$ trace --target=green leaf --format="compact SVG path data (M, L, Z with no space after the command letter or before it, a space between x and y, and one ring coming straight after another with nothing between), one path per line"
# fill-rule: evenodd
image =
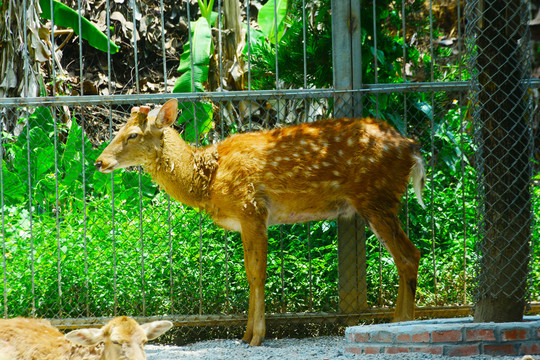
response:
M13 205L23 204L26 199L28 194L28 189L26 181L22 179L15 173L9 171L6 166L5 162L2 163L3 171L3 183L4 189L9 189L9 191L5 191L4 193L6 205L14 204Z
M204 92L203 82L207 80L208 76L208 67L196 67L193 72L194 78L195 89L192 88L192 84L191 71L186 72L176 80L173 90L174 93L193 92Z
M211 103L199 102L194 103L179 103L179 109L181 112L178 118L179 124L185 123L185 130L182 137L187 141L191 142L195 142L197 138L206 133L212 128L213 110Z
M108 52L108 45L110 42L110 50L111 54L118 53L119 47L111 41L109 41L106 35L85 18L81 16L81 25L82 35L79 31L79 15L76 11L57 1L53 0L54 16L54 21L55 25L71 28L78 35L89 42L89 44L95 48L104 52ZM42 11L41 17L46 19L51 20L52 16L51 11L51 0L38 0Z
M260 10L258 16L258 23L264 35L268 38L270 42L274 44L276 40L276 22L278 31L277 32L278 36L277 41L279 42L284 32L285 28L285 19L287 12L288 3L287 0L277 0L276 10L274 6L275 0L269 0ZM277 19L276 16L276 12L277 14Z
M209 25L205 18L201 18L192 24L192 45L190 48L189 43L184 45L178 70L181 74L180 78L176 81L173 93L190 92L204 92L204 88L203 83L208 80L209 63L212 50L212 43L211 30ZM195 86L194 90L192 86L192 75Z
M185 44L178 70L182 75L176 80L173 93L192 92L205 92L204 84L208 79L209 63L211 54L213 53L212 44L211 30L206 18L202 17L192 24L192 46ZM185 123L185 130L183 136L186 141L195 142L199 136L209 131L212 127L213 111L211 104L203 102L198 102L194 103L179 103L180 114L178 120L180 124Z
M88 162L91 161L91 156L93 152L92 145L84 135L84 146L86 159L83 159L82 154L82 148L83 144L82 137L82 129L74 120L69 131L69 132L61 162L62 163L64 175L63 182L68 187L77 180L82 180L83 163L84 161L86 173L93 168L92 164Z
M265 36L261 31L250 27L249 46L251 49L251 53L253 54L254 49L264 46L266 37ZM248 46L244 46L243 53L244 55L248 55ZM246 30L246 35L247 33L247 26L246 24L242 24L244 29Z

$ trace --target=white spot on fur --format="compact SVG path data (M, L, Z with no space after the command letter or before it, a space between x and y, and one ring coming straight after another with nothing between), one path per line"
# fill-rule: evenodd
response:
M352 138L348 138L347 141L347 145L349 146L353 146L354 141L353 140Z

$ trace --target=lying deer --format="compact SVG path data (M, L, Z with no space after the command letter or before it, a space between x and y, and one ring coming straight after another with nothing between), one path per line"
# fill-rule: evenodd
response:
M164 104L155 116L147 106L133 107L129 119L95 162L95 168L103 173L134 165L141 165L166 192L182 203L205 210L216 223L227 229L241 232L244 251L245 265L250 291L247 328L243 340L254 346L260 345L265 333L265 287L267 263L267 227L271 225L348 217L358 213L367 223L393 257L399 273L399 286L394 321L414 319L414 302L420 253L401 228L398 216L402 196L411 177L419 203L423 206L422 198L425 176L423 161L414 142L404 137L388 124L372 119L334 119L271 130L233 135L219 143L202 148L187 145L171 126L177 118L177 100L171 99Z
M156 321L140 325L131 318L123 316L112 319L102 329L92 328L75 330L64 335L46 320L25 318L0 319L0 360L129 360L146 360L144 346L147 340L155 339L172 327L172 323L168 321Z

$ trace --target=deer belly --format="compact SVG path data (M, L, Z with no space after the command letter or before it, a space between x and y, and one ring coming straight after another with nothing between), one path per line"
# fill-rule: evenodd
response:
M300 201L296 204L271 204L269 207L268 225L299 223L310 221L314 221L334 219L340 216L350 217L355 214L355 210L349 202L345 200L337 201L325 204L309 203L309 201Z

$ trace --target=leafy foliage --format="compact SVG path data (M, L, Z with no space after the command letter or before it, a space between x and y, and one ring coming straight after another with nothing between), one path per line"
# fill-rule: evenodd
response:
M51 11L51 0L40 0L39 2L42 12L41 16L46 19L50 20L54 17L54 23L59 26L70 27L78 35L89 42L90 45L104 52L108 52L110 47L110 54L118 53L119 47L111 41L109 41L107 36L103 33L89 21L83 17L80 18L81 25L79 26L79 14L75 11L67 6L55 0L52 1L53 7L53 11Z

